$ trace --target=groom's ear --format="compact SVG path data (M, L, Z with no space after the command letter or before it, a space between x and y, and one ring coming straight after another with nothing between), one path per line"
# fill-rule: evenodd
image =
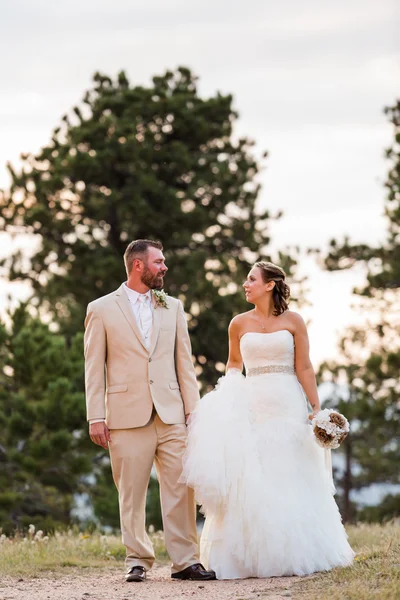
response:
M132 265L132 271L139 272L143 270L144 262L144 261L139 258L135 258Z

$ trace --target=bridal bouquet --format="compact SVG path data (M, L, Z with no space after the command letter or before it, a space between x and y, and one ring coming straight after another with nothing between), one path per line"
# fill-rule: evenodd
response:
M349 431L349 422L343 415L331 409L323 409L312 419L311 423L316 440L319 445L324 448L334 449L339 447L340 445L347 436Z

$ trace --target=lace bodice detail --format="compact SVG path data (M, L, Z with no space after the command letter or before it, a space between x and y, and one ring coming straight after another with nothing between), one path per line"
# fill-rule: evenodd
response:
M268 365L285 365L292 368L294 367L294 340L292 334L287 330L281 330L273 333L267 333L249 332L244 334L241 338L240 345L242 357L247 371L260 367L264 367Z

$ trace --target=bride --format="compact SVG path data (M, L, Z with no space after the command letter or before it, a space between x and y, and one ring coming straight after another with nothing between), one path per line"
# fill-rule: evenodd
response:
M184 460L183 479L194 488L206 518L200 544L202 562L214 570L218 579L303 575L351 564L354 554L349 544L333 494L330 462L325 451L316 444L308 419L306 395L314 416L320 409L314 372L309 357L309 345L306 327L300 315L288 310L289 287L285 282L285 273L280 267L267 262L256 262L243 285L247 299L255 308L234 318L229 325L229 354L226 376L220 379L216 388L202 399L190 419L187 449ZM246 377L242 376L243 362L246 370Z

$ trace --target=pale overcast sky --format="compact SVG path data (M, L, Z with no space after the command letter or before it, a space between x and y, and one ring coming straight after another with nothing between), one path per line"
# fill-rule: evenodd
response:
M0 84L0 186L7 186L6 161L17 164L20 152L33 151L48 142L51 130L91 84L91 76L97 70L112 75L125 68L133 83L149 83L151 76L180 65L189 66L200 77L199 92L206 96L218 91L233 93L235 106L240 115L236 132L256 139L258 149L270 151L259 204L273 211L284 210L284 217L271 228L274 249L294 244L325 247L330 238L350 234L355 241L376 242L384 236L383 204L386 167L382 152L391 141L392 132L381 110L393 103L399 93L399 39L400 11L395 0L281 0L258 0L240 1L204 0L200 2L153 0L142 2L135 0L59 0L15 0L11 2L0 0L2 17L0 24ZM335 353L335 336L354 318L350 308L352 284L362 282L362 272L329 274L318 271L310 259L303 259L302 272L309 275L313 308L304 312L312 321L310 332L313 359L317 362ZM17 298L24 295L23 287L4 285L0 295L0 308L5 306L6 292ZM0 233L0 255L8 251L9 239Z

